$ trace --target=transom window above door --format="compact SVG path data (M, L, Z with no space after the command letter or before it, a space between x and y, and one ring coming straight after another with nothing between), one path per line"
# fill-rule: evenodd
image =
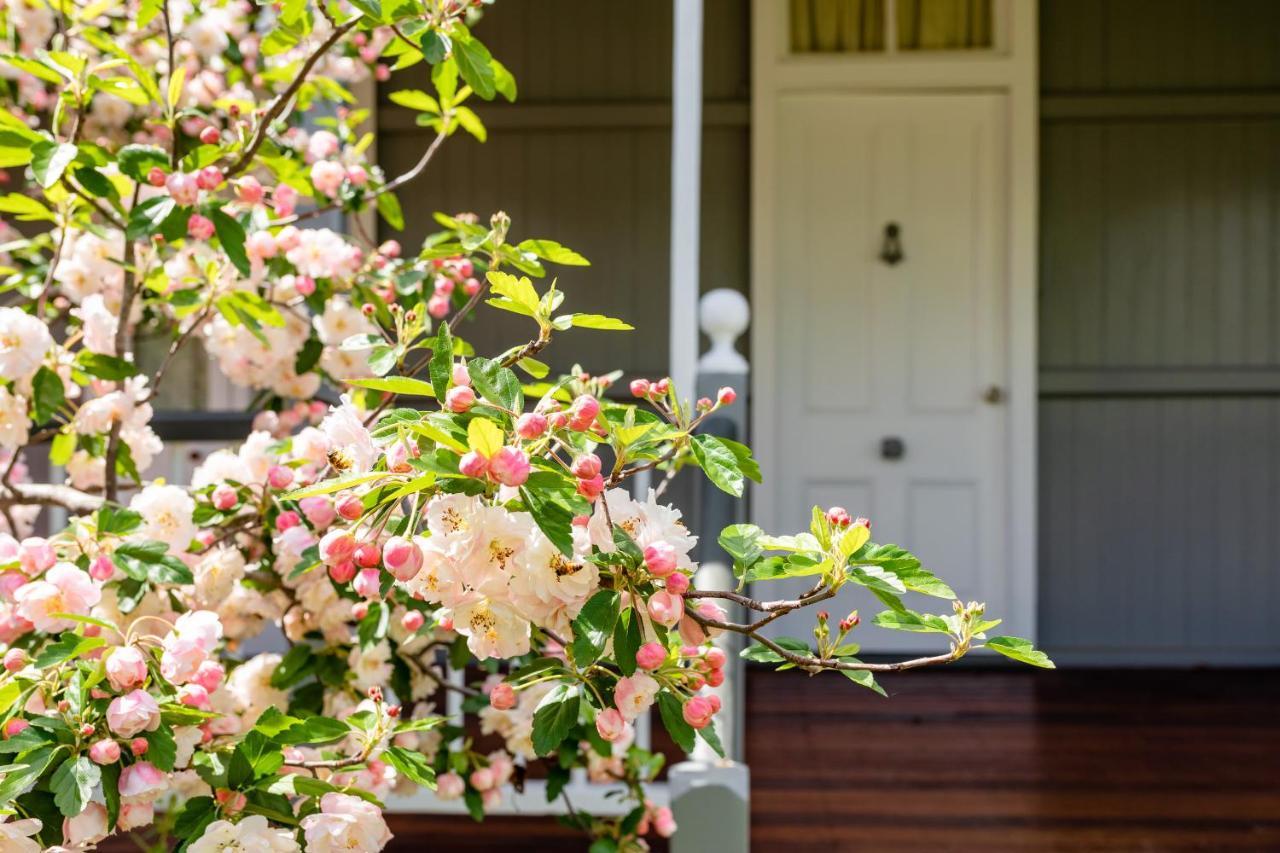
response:
M968 51L991 52L999 46L997 19L1006 0L790 0L790 52L797 55L831 54L844 55L854 54L883 56L901 53Z

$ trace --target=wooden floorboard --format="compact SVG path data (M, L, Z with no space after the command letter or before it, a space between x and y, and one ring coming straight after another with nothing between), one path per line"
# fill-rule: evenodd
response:
M753 668L748 679L747 755L752 774L752 850L757 853L861 853L942 851L1123 853L1127 851L1280 851L1280 671L1057 671L958 669L914 672L882 680L891 697L885 700L831 673L814 678ZM543 818L499 818L477 826L465 818L398 815L389 817L396 837L389 850L514 851L582 853L582 837Z

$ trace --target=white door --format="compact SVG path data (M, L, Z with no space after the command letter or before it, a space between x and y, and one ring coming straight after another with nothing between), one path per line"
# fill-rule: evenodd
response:
M985 600L998 616L1008 603L1007 408L1003 401L1007 373L1005 188L1007 184L1005 96L995 94L782 94L778 114L773 304L759 307L757 322L773 323L773 364L771 398L754 401L772 418L766 472L774 534L807 529L811 506L842 506L873 521L872 538L910 548L964 599ZM939 636L891 632L867 626L857 631L866 651L891 651L939 648ZM866 624L884 606L859 587L830 603L833 622L857 606ZM814 614L805 611L778 622L777 633L810 638ZM949 613L949 602L912 595L908 607ZM896 228L901 261L883 260L887 229Z

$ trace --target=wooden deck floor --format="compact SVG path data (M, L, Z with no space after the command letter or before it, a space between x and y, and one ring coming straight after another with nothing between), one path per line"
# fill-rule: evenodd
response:
M831 674L817 679L753 670L749 680L748 758L752 771L754 853L859 851L1280 851L1280 671L1071 671L973 670L913 672L884 680L892 698L886 701ZM445 837L453 850L582 851L582 843L546 822L520 819L492 821L478 832L449 818L396 818L394 850L431 849Z

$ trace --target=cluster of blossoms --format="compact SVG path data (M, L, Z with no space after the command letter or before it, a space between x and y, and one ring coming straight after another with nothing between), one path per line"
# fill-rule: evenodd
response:
M468 98L515 97L514 79L470 31L481 2L156 2L42 4L5 0L0 21L12 50L0 56L0 211L24 225L4 224L0 316L0 659L0 850L86 850L119 831L197 852L381 850L391 837L381 810L390 798L427 786L481 818L542 761L553 798L577 768L618 791L627 815L573 820L605 849L634 853L675 831L674 815L644 794L665 760L636 744L637 719L656 716L682 751L721 747L715 726L729 659L715 640L726 632L751 639L745 658L815 672L832 668L877 691L874 673L954 660L979 645L1040 666L1048 659L1018 638L992 637L980 603L963 603L905 549L869 542L870 525L841 510L815 511L809 531L783 538L735 524L717 539L742 583L736 591L697 588L696 539L658 488L636 498L626 487L639 472L697 470L735 497L761 473L748 448L702 429L737 393L687 401L667 379L633 381L629 402L609 393L618 374L554 376L537 357L562 331L630 329L610 316L562 312L563 290L537 284L550 265L587 266L581 255L549 239L512 240L507 216L436 215L440 230L413 253L394 240L307 226L315 216L377 210L389 230L405 225L396 196L458 128L485 137ZM230 381L261 392L251 433L236 447L210 453L182 486L147 477L163 446L154 426L157 394L177 353L197 342ZM338 106L328 117L300 120L315 104L352 102L346 83L420 63L430 65L432 90L390 94L434 134L419 163L393 179L369 160L364 111ZM892 665L858 661L853 614L833 630L820 612L814 644L762 632L778 616L832 599L847 585L868 586L889 607L875 625L942 635L947 652ZM528 320L529 340L481 355L463 337L469 322L494 309ZM812 578L812 589L796 600L756 601L744 586L787 577ZM45 451L65 482L32 483L26 457ZM907 593L952 600L950 614L919 613L906 606ZM142 373L137 342L144 335L167 345L155 369ZM479 726L441 710L453 691ZM37 527L44 507L64 509L66 525Z

